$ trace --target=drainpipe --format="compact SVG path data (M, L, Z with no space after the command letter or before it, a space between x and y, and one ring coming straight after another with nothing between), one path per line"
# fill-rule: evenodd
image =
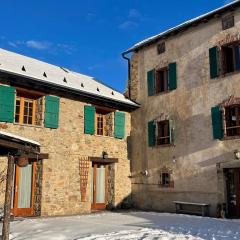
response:
M130 72L131 68L130 57L129 59L126 55L131 52L129 51L124 52L122 53L122 57L127 60L128 64L128 87L129 99L131 99L131 74Z

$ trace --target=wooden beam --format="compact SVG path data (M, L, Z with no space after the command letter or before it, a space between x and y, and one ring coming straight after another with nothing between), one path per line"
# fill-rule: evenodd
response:
M38 160L49 159L49 154L47 153L43 153L37 154L29 153L28 155L27 153L27 157L30 159L33 159L36 160L34 159Z
M113 163L117 163L118 162L118 158L108 158L104 159L100 157L90 157L90 159L89 157L90 161L100 163L107 163L105 164Z
M12 156L8 156L8 166L7 173L6 186L5 195L4 212L3 221L2 236L2 240L9 240L10 226L11 208L11 201L13 182L14 164L14 157Z

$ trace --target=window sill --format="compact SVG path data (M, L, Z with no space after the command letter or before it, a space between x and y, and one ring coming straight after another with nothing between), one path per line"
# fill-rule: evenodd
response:
M37 125L33 125L23 124L17 123L13 123L13 125L21 126L26 127L39 128L44 128L44 126L43 126L39 125L41 126Z
M124 140L127 138L121 138L123 139L117 138L116 138L113 136L107 136L94 134L90 135L92 134L88 134L84 133L84 135L88 135L100 138L106 138L120 140Z
M220 74L219 78L225 78L230 77L234 75L235 75L240 73L240 71L238 70L235 71L223 74Z
M158 96L165 95L171 92L171 90L167 90L167 91L156 93L153 95L148 97L150 97Z
M229 140L235 140L240 139L240 135L238 136L226 136L221 139L222 141Z
M157 148L164 148L171 147L175 147L175 145L173 144L166 144L162 145L156 145Z

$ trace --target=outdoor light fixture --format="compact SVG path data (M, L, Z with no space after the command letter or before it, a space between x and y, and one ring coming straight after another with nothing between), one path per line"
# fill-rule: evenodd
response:
M238 160L240 159L240 151L239 150L235 150L234 153L235 158Z
M102 155L103 159L107 159L108 157L108 153L104 151L103 150Z

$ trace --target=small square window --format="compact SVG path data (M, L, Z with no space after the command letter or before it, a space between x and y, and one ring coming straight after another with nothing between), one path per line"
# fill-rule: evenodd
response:
M170 174L168 173L162 173L162 186L167 187L169 187L170 183Z
M234 26L234 16L232 15L231 15L224 17L222 20L222 29L225 30L230 28Z
M158 54L160 54L164 53L166 49L165 44L165 42L163 42L157 45L157 50Z

